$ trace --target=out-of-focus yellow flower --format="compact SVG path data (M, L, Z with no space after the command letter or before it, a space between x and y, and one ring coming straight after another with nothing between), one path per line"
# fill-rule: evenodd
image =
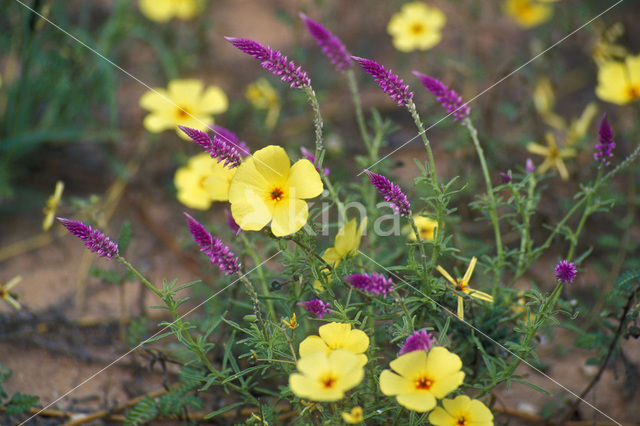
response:
M399 12L392 16L387 26L387 31L392 37L393 44L396 49L406 52L414 50L427 50L439 43L442 37L441 30L446 22L446 17L442 11L434 7L431 7L419 1L404 4Z
M554 112L555 96L550 80L545 77L543 77L538 80L534 89L533 98L534 105L537 111L547 124L558 129L565 129L566 124L563 118Z
M177 189L177 198L183 204L191 208L203 210L207 210L213 201L224 201L228 200L228 196L230 183L235 174L237 169L225 167L223 162L219 162L206 153L202 153L193 157L188 161L187 165L178 169L174 177L174 183Z
M624 62L612 61L608 61L599 67L598 74L598 85L596 88L596 95L602 100L616 104L622 105L640 99L640 55L634 56L627 56Z
M289 384L293 393L300 397L315 401L335 401L343 398L345 392L359 384L364 376L364 371L357 356L348 350L338 349L330 353L322 352L316 352L300 358L297 363L298 373L291 374L289 378Z
M277 122L280 111L280 100L276 91L266 78L261 78L248 85L245 94L246 97L256 109L264 109L268 111L265 119L265 125L268 129L272 129Z
M18 284L22 280L22 276L16 276L6 283L0 286L0 299L5 301L11 305L11 306L17 310L21 309L20 305L10 292L10 290Z
M396 397L399 404L411 410L422 412L428 411L434 408L436 404L436 398L442 398L459 387L463 381L465 373L461 371L462 363L459 357L443 347L434 347L428 352L421 350L410 352L399 357L390 363L391 370L383 370L380 376L380 388L383 394Z
M294 312L289 320L284 319L282 320L290 329L295 330L299 325L297 321L296 315Z
M457 426L461 425L486 426L493 426L493 416L490 410L479 400L471 399L465 395L461 395L453 399L442 399L443 408L437 406L429 415L429 421L435 426Z
M590 124L597 113L597 107L595 102L590 102L585 108L582 113L577 119L573 120L566 130L565 144L570 146L584 138L589 129Z
M218 86L210 86L205 91L203 82L195 79L171 80L167 89L157 88L146 92L140 99L140 105L151 112L145 118L143 123L145 128L152 133L158 133L173 128L182 139L189 140L191 139L176 127L181 125L203 131L207 130L209 126L213 124L213 115L225 112L228 107L228 100L226 95Z
M149 19L158 22L166 22L174 17L185 20L192 18L197 15L201 8L201 0L139 0L139 7L142 13Z
M526 315L525 312L529 311L529 315L523 320L526 322L533 322L536 317L535 313L531 312L526 304L526 300L524 296L524 292L520 291L517 296L516 303L511 306L511 309L514 313Z
M231 211L234 219L241 229L259 231L271 221L271 230L276 237L284 236L296 233L308 220L308 207L305 199L314 198L322 193L323 185L320 176L312 163L304 158L292 165L283 147L271 145L257 151L238 167L229 189L229 200L231 204Z
M364 353L367 349L369 345L369 338L363 331L355 329L351 329L351 325L347 323L341 323L331 322L320 327L318 332L319 336L315 335L310 335L301 342L299 348L299 353L301 357L305 357L316 352L330 353L335 350L344 349L356 355L357 355L360 366L364 366L367 361L367 357Z
M45 207L43 211L45 217L43 221L42 227L45 232L50 229L53 223L55 216L56 211L61 200L61 198L64 188L64 183L61 181L57 181L54 192L48 199Z
M506 0L503 5L504 12L515 20L517 24L524 28L531 28L541 24L550 19L553 13L553 8L544 1L534 0Z
M433 219L426 216L418 215L414 215L413 217L421 239L427 241L432 241L434 237L437 226L437 221ZM403 228L403 233L407 234L409 241L416 241L417 239L416 235L413 231L410 225L405 225Z
M620 38L624 34L625 30L623 24L618 22L607 28L601 30L599 35L593 45L592 52L592 56L598 65L602 65L609 61L623 61L628 54L627 50L623 45L616 44L616 40Z
M471 297L491 303L493 303L493 297L487 293L473 289L469 287L469 282L477 262L477 258L473 257L462 279L455 280L448 272L438 265L437 269L444 277L448 281L453 285L455 290L467 294ZM458 296L457 301L457 315L460 319L464 319L464 304L462 296Z
M364 420L363 413L363 409L359 406L357 406L352 408L351 412L342 412L342 417L346 424L356 424L360 423Z
M564 163L563 158L573 157L577 154L575 149L571 148L566 148L560 149L557 145L554 137L552 133L547 133L546 136L547 146L545 146L532 142L527 145L527 150L532 153L546 157L538 169L538 174L541 174L547 171L550 167L555 166L563 180L567 180L569 176L568 171Z

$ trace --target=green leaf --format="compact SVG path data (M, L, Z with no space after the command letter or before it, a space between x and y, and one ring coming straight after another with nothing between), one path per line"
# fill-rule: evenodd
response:
M28 395L17 393L12 396L10 401L5 405L6 413L10 416L16 416L20 415L34 406L38 402L39 398L38 396Z

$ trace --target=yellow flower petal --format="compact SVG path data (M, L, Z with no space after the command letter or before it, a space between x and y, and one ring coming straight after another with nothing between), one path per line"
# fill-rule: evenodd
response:
M285 151L282 147L274 145L270 145L259 150L253 154L254 164L257 171L265 181L277 183L286 182L289 175L290 161Z
M225 93L219 87L215 86L210 86L204 93L199 105L199 110L201 113L214 114L219 114L225 112L228 108L228 99Z
M330 349L321 337L314 335L310 335L301 342L299 346L299 351L300 357L305 357L313 353L318 352L322 352L329 353Z
M301 159L292 166L289 172L288 182L290 190L290 196L301 199L313 198L320 195L323 190L323 184L319 174L311 162L305 159Z
M180 79L178 80L173 80L169 82L168 89L169 96L173 102L183 107L186 106L196 106L199 102L204 86L201 80L193 79Z
M477 262L477 258L473 256L465 273L465 274L462 279L462 282L468 284L471 278L473 272L475 268Z
M398 403L411 410L419 412L425 412L431 410L436 404L436 400L432 394L427 392L420 392L422 393L417 393L401 394L397 396Z
M457 316L462 320L464 320L464 302L462 297L458 295L457 300Z
M175 121L171 120L164 116L159 114L152 114L154 113L148 115L144 118L143 125L145 129L152 133L159 133L165 130L172 129L176 125Z
M549 149L548 147L535 143L528 143L526 149L531 153L545 156L548 155Z
M427 367L427 353L423 351L412 351L397 358L389 364L394 371L403 376L408 377L412 376L416 370L425 370Z
M273 211L273 219L271 225L271 229L274 235L278 237L292 234L300 230L307 221L308 215L308 207L306 202L302 200L291 198L289 198L275 204Z
M435 426L446 426L457 425L458 419L455 418L448 413L444 409L440 407L436 407L429 415L428 419L430 423L431 423Z
M352 409L350 413L346 412L342 412L342 417L345 422L349 424L354 424L361 423L364 419L363 415L363 411L361 407L357 406Z
M150 111L167 110L175 108L175 107L171 101L168 94L166 90L161 88L157 88L145 92L138 102L141 107Z
M469 295L470 296L474 298L492 303L493 303L494 300L492 296L484 292L477 290L474 289L470 289L468 293Z
M456 280L443 268L439 265L438 265L436 269L443 275L445 279L451 283L454 287L457 287L458 284Z
M407 394L412 392L414 388L413 383L409 380L403 377L396 374L389 370L383 370L380 376L380 388L383 394L391 396L402 394Z

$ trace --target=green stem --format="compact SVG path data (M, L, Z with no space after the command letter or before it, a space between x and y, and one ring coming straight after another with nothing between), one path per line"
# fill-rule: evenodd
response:
M369 152L373 151L372 150L372 146L370 136L367 131L363 112L355 75L353 69L348 69L346 72L348 80L349 86L356 112L356 117L361 136L366 145Z
M258 266L262 263L261 262L252 246L249 242L244 232L241 231L239 234L243 242L246 251L252 259L257 268L258 276L260 282L262 287L263 294L265 297L269 295L269 290L267 282L262 267ZM267 308L272 319L276 321L275 309L274 308L273 301L267 298L266 297Z
M519 255L516 270L516 275L519 275L526 259L530 255L532 244L530 232L530 219L533 208L533 202L535 194L536 180L534 173L529 173L528 176L529 181L527 199L526 203L520 207L523 222L522 227L522 234Z
M331 199L336 205L338 209L339 215L343 222L346 222L347 218L346 217L346 211L344 205L340 200L337 193L334 188L329 179L323 172L320 172L322 180L328 191Z
M571 238L570 247L566 259L569 263L572 259L576 249L579 237L585 224L587 219L592 212L593 200L595 192L595 187L597 187L602 174L602 167L600 167L594 184L594 189L589 189L586 201L586 205L578 225L575 231L571 234Z
M473 141L481 166L487 189L487 194L489 198L489 213L494 231L495 240L497 255L497 260L493 291L494 298L499 283L504 262L504 256L498 215L497 210L497 205L490 177L488 168L482 147L479 142L477 129L473 125L468 116L463 122L467 128Z
M434 233L434 243L431 260L427 270L425 272L425 276L429 276L437 262L443 237L443 224L445 207L443 203L442 190L439 185L436 174L435 162L431 147L421 120L414 103L411 99L407 104L407 108L415 122L427 152L428 158L427 169L434 191L437 195L436 200L436 213L437 227Z
M316 146L315 155L315 165L318 170L322 170L322 164L324 155L323 132L323 122L318 101L315 93L312 87L308 85L303 88L308 98L312 108L314 116L314 120L315 142Z
M144 284L151 290L160 298L164 298L162 291L157 288L150 283L141 273L122 257L120 255L116 255L116 259L122 263L135 275L140 279L143 284Z
M417 241L421 257L423 269L423 281L426 287L428 286L427 269L428 268L427 257L424 245L425 241L421 237L421 235L416 224L412 213L410 213L408 217L409 222L412 229L416 237L416 241Z

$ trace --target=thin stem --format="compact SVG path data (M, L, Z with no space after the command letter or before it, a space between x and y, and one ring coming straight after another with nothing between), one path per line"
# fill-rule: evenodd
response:
M516 275L519 275L525 260L530 254L533 241L531 240L530 229L530 219L533 208L533 201L535 196L536 180L534 173L529 173L528 176L529 182L528 187L527 200L525 204L520 206L523 223L522 224L522 235L520 249L516 270Z
M263 295L268 297L269 290L264 273L261 266L260 267L261 262L252 246L249 242L244 232L241 231L239 234L242 240L245 247L246 252L249 254L257 268L258 276L260 282L262 287ZM267 298L266 300L267 306L269 313L274 321L276 320L275 310L274 308L273 301Z
M322 170L322 164L324 155L323 132L323 122L318 101L315 92L311 86L304 86L304 90L307 96L312 108L314 116L315 144L316 144L315 157L316 164L315 165L318 170Z
M496 270L494 284L493 293L494 297L501 275L504 262L504 256L498 215L497 210L497 204L486 161L483 150L479 142L477 129L473 125L468 116L463 122L468 129L481 164L483 175L487 189L487 194L489 198L489 213L494 232L497 255Z
M370 136L367 131L363 112L355 75L353 69L347 69L346 74L348 79L349 87L352 97L354 105L356 112L356 117L361 136L367 147L368 151L371 151L372 146Z
M428 285L427 270L428 267L426 251L424 246L425 242L421 237L420 233L416 224L412 213L410 213L408 217L410 225L418 243L418 245L421 257L423 269L423 280L426 286Z
M327 189L332 200L336 205L338 209L339 215L342 221L346 223L346 211L344 205L340 200L337 193L334 188L329 179L327 175L325 175L321 170L320 174L323 182Z
M122 263L133 273L140 279L143 284L144 284L158 296L162 299L164 298L164 295L161 290L160 290L151 284L140 272L122 257L119 255L117 255L116 258L118 260Z
M569 263L573 257L578 241L580 235L588 217L589 217L592 212L593 200L595 193L595 189L589 189L587 197L586 205L578 225L575 231L571 234L571 238L570 247L566 259ZM601 177L602 173L602 168L599 168L597 176L595 181L594 188L596 187Z

